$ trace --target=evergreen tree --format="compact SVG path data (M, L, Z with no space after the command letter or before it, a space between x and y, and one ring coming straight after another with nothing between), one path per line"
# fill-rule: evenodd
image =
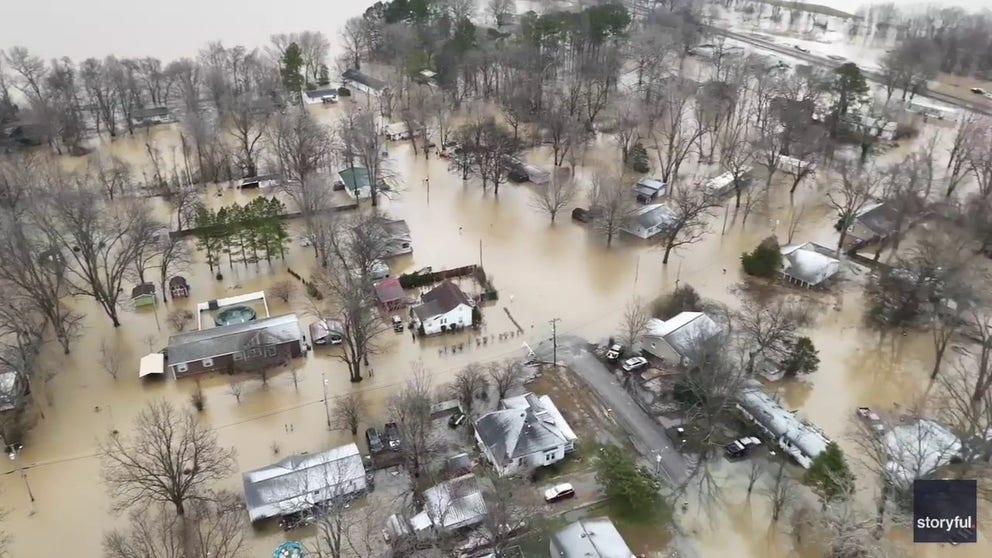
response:
M835 442L831 442L812 462L805 474L804 480L821 498L824 503L850 493L854 486L855 477L849 468L843 452Z
M302 52L297 43L293 42L287 47L282 60L281 76L283 84L286 89L292 96L299 95L303 88L304 84L304 79L301 70L304 64Z
M779 244L774 237L769 237L764 240L750 253L743 253L741 257L742 266L745 272L749 275L768 278L774 277L778 273L782 266L782 257Z
M783 369L786 376L793 376L815 372L818 368L820 360L818 356L818 351L810 338L804 336L796 339L791 346L788 354L783 364Z

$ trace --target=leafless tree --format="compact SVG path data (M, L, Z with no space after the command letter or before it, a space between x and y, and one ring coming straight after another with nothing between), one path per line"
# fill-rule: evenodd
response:
M790 196L794 195L796 190L803 179L814 174L822 159L822 154L829 140L827 131L822 126L809 126L803 130L789 147L789 155L792 160L787 163L782 170L792 176L792 184L790 188Z
M741 308L735 315L735 327L740 345L743 349L745 371L753 374L759 355L776 363L783 361L802 328L812 326L817 310L816 303L794 296L768 298L744 295Z
M776 473L763 491L767 496L771 510L771 518L773 523L778 521L782 513L786 511L796 498L797 483L789 476L785 470L785 461L781 461L777 469Z
M132 170L130 165L114 155L105 158L97 152L90 156L89 162L91 174L106 193L107 198L112 201L116 195L126 195L133 186L132 181Z
M104 371L108 374L116 381L123 365L121 352L119 347L116 343L112 344L107 341L107 339L102 339L99 348L100 358L100 364Z
M488 0L486 7L487 13L492 16L494 22L498 25L503 22L504 22L507 17L515 13L515 4L513 0Z
M450 395L460 402L463 412L471 416L476 399L487 396L489 384L484 367L477 364L470 364L457 373L453 381L448 387Z
M287 280L281 280L272 284L268 289L270 295L286 303L288 303L293 294L294 284Z
M130 437L113 435L101 444L100 451L103 461L103 477L114 500L114 509L119 511L142 504L159 503L171 505L178 516L183 516L191 504L208 498L211 483L226 479L236 466L234 450L221 447L214 432L197 424L196 417L191 413L182 413L166 401L154 401L136 416L133 433Z
M992 154L987 146L992 142L992 118L984 117L975 120L964 156L968 167L976 181L980 195L987 197L992 193Z
M150 217L147 207L142 200L119 200L112 204L104 203L98 193L88 185L71 178L59 178L49 185L36 212L41 226L54 245L59 247L68 263L65 270L76 293L92 297L106 313L115 327L119 327L119 301L123 291L123 283L152 240L152 235L159 228Z
M522 384L524 377L524 371L521 365L517 362L510 360L490 364L487 368L487 372L495 388L498 400L505 399L509 392Z
M248 555L245 524L242 518L244 505L240 497L230 492L218 492L207 499L194 501L185 514L178 514L165 503L154 504L147 508L133 510L129 515L128 528L123 530L115 529L104 534L103 545L104 555L109 558L176 558L180 556L188 558L241 558Z
M507 130L492 117L480 115L475 120L464 126L462 137L466 140L461 146L470 156L469 170L481 178L483 190L487 189L491 186L497 196L500 185L506 182L508 174L508 161L517 157L521 149L520 142Z
M355 392L336 398L332 412L332 423L336 425L338 429L345 429L349 431L353 437L358 435L359 426L361 421L367 413L367 407L365 401L360 394Z
M557 214L571 204L577 196L577 191L571 173L568 177L559 176L559 172L552 172L550 181L543 185L536 185L531 194L531 206L548 215L553 225Z
M391 400L388 407L390 415L398 424L401 440L401 450L406 467L412 477L414 502L421 502L423 486L420 482L421 475L427 471L429 459L432 453L438 449L438 441L431 423L431 407L432 401L430 376L420 363L414 363L412 372L400 390Z
M270 102L263 98L254 98L245 93L240 95L226 99L224 103L225 113L230 124L229 133L237 144L239 150L235 160L246 178L258 175L257 160L257 152L261 141L266 132L267 124L273 108Z
M592 223L593 228L602 235L606 237L607 247L611 245L614 238L636 210L633 198L629 189L623 169L601 169L594 171L590 196L590 210L595 211Z
M815 544L826 550L830 556L856 558L881 558L901 553L893 551L891 542L885 537L879 537L874 519L852 498L831 500L820 513L805 514L804 518L808 523L802 525L803 530L811 533L810 540L805 544Z
M353 120L347 120L348 116L342 117L339 133L343 142L352 146L351 159L345 160L350 166L352 159L368 172L371 200L373 206L378 206L379 200L379 195L394 185L396 177L392 171L384 154L386 150L383 136L377 128L375 115L370 111L363 111L353 115ZM344 125L351 122L349 126Z
M115 89L109 75L108 69L103 62L94 58L88 58L81 63L78 70L86 96L93 107L93 119L95 123L98 135L103 124L112 138L117 136L117 122L118 100Z
M723 137L723 143L720 162L722 168L732 176L735 196L735 208L740 208L742 192L750 185L747 175L751 172L755 151L746 139L746 128L733 126L728 128Z
M652 317L650 307L639 297L635 296L626 304L620 326L620 341L629 347L632 347L638 343L647 330L647 326Z
M863 209L880 193L881 177L877 169L871 166L856 168L849 164L841 164L838 170L840 179L835 188L827 194L829 204L835 211L839 220L838 255L846 239L848 230L859 212Z
M671 253L674 249L697 242L703 238L709 231L707 220L716 204L715 200L701 189L680 188L671 197L670 206L675 216L667 226L663 239L664 253L662 263L667 265Z
M313 280L315 287L324 297L324 301L311 300L311 304L316 307L316 312L319 318L337 317L344 323L342 350L336 357L347 365L351 381L356 383L362 381L361 367L364 362L367 366L368 357L377 354L380 350L378 339L388 328L379 315L374 293L369 283L362 280L369 276L352 273L348 268L338 268L331 270L319 270Z
M194 318L192 312L187 309L175 309L170 311L167 317L167 321L169 324L175 331L180 332L184 331Z
M228 385L228 391L231 395L235 397L238 404L240 404L244 389L244 382L240 379L232 379Z
M692 113L690 102L695 88L689 81L678 78L671 78L664 93L648 111L647 121L649 134L657 151L659 162L659 171L664 182L671 184L676 182L682 164L690 154L703 129L696 123Z

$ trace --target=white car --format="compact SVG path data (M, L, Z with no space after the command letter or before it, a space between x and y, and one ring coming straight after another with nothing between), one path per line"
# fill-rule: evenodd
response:
M554 502L573 497L576 495L573 486L569 483L562 483L545 490L544 496L545 502Z
M379 260L374 260L370 267L369 273L372 280L378 280L388 278L390 274L390 270L387 264Z
M605 355L606 359L612 362L618 359L622 353L623 349L622 345L618 344L613 344L608 350Z
M805 53L809 53L810 51L809 49L804 47L800 45L794 45L794 47L797 51Z
M628 372L632 372L640 369L646 366L648 362L645 357L633 357L624 361L621 366L624 371Z

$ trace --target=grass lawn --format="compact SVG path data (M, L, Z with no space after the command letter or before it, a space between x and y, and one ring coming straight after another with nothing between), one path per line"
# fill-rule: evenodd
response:
M622 507L608 502L588 508L588 517L605 516L610 518L627 543L633 553L638 555L656 553L664 550L670 543L672 536L670 531L671 519L671 510L667 504L655 510L639 510L633 513Z

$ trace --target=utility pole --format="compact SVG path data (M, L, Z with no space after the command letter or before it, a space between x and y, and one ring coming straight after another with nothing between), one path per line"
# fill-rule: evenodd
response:
M549 321L552 327L553 357L553 362L556 367L557 365L557 324L560 320L560 318L555 318Z
M331 420L328 403L327 392L327 384L326 373L322 369L321 374L322 378L323 400L324 410L325 408L326 423L329 430L331 427Z
M480 237L479 246L479 254L480 262L479 264L480 268L483 267L483 242L481 238Z
M430 193L430 186L429 177L428 177L424 179L424 183L426 187L426 190L427 204L429 207Z

